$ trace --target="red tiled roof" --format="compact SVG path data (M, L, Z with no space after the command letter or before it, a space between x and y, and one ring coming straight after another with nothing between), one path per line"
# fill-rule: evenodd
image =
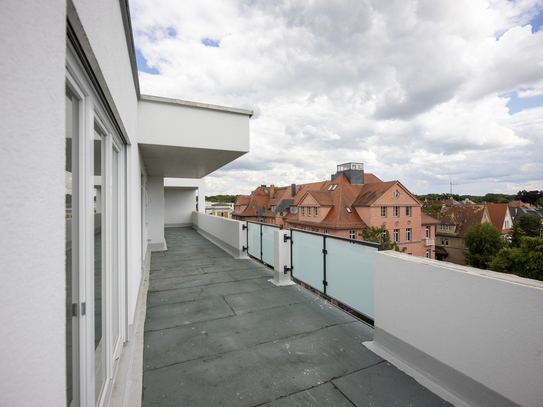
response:
M322 206L333 206L334 202L332 196L332 192L328 191L308 191L307 194L309 194Z
M354 206L368 206L372 204L384 194L399 181L387 181L389 182L373 183L364 185L360 192L352 204Z
M247 195L242 195L238 197L235 202L235 205L247 205L250 201L251 197Z
M508 233L510 229L503 229L504 222L509 205L510 204L486 204L492 224L502 233Z
M430 215L423 212L421 214L421 225L435 224L439 224L442 223L435 218L436 217L430 216Z
M511 201L508 205L511 207L520 207L525 205L522 201L518 200L513 200L515 201Z

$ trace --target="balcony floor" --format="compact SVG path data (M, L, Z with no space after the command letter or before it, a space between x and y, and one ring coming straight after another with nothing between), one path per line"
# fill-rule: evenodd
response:
M144 340L143 406L293 406L440 406L449 404L367 349L362 343L373 339L373 329L297 285L278 288L267 280L274 276L270 269L251 259L236 260L190 228L167 228L165 232L168 248L167 252L154 252L152 257Z

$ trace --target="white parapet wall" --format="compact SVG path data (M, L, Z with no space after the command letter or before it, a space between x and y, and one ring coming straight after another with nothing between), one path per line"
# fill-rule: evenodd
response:
M375 315L374 341L366 345L371 349L412 376L431 390L458 406L542 406L543 395L543 283L515 276L414 257L390 251L374 253Z
M242 247L247 246L246 239L246 232L243 228L244 222L221 217L208 215L196 211L192 212L192 225L198 232L234 257L239 259L244 258L248 258L246 253Z

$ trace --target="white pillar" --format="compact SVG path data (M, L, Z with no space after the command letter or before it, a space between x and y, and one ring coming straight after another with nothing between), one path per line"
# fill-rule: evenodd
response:
M150 251L158 251L165 250L164 227L164 177L148 177L148 192L149 196L148 215L148 235L149 243L148 247Z
M290 231L277 229L274 232L274 279L270 281L274 284L280 286L291 285L296 284L291 281L291 274L290 267L291 269L290 244L290 240L285 240L284 236L290 236ZM285 266L287 270L285 274Z
M198 212L204 213L205 215L205 178L201 179L199 184L198 187Z

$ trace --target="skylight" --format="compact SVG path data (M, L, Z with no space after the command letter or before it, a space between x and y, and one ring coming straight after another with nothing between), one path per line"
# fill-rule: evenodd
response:
M351 214L352 213L351 209L347 206L345 208L348 213Z

